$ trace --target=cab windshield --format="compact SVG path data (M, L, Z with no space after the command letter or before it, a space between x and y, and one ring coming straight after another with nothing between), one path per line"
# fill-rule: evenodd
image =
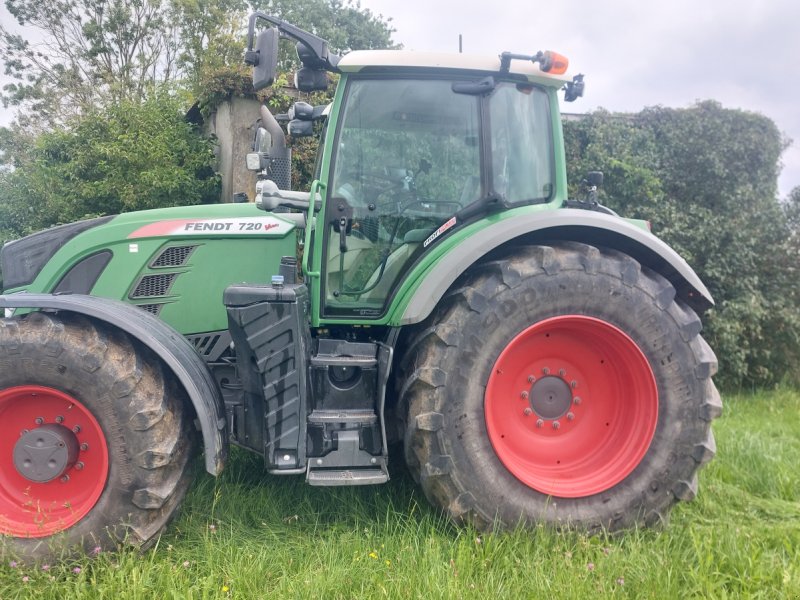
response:
M548 97L544 90L528 84L498 83L490 95L480 96L454 92L452 79L354 79L348 83L330 181L325 248L324 315L376 318L383 314L389 297L411 265L439 239L461 224L457 216L461 210L493 196L507 206L547 201L553 192L553 172Z

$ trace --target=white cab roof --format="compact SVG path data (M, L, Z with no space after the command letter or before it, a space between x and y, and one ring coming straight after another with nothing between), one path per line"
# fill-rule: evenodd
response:
M500 56L417 52L401 50L360 50L351 52L342 57L337 66L342 72L358 72L366 68L431 69L449 69L498 73L500 68ZM538 63L512 59L509 72L526 76L530 81L552 86L560 86L572 79L569 75L554 75L540 71Z

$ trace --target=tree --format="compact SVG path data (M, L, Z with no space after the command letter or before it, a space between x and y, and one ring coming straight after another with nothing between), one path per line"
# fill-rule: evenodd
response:
M797 247L800 247L800 185L791 191L783 206L787 221L792 237L793 241L797 243Z
M171 0L174 19L177 25L180 48L178 56L178 64L183 74L183 83L195 97L203 88L203 82L210 74L224 69L235 70L243 61L245 37L243 28L247 17L246 13L247 7L244 0Z
M17 33L4 26L0 26L0 57L6 64L6 73L16 81L5 86L2 95L4 105L17 105L40 119L52 120L81 113L93 108L122 100L141 100L146 94L149 86L156 82L170 81L177 75L176 60L179 46L168 2L159 0L6 0L6 6L25 33Z

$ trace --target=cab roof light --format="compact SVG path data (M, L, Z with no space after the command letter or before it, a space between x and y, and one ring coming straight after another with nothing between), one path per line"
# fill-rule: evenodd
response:
M558 75L565 74L570 61L564 56L558 53L551 51L540 51L533 55L525 55L508 52L503 52L500 56L501 62L500 73L508 73L510 69L511 60L519 60L530 61L534 63L539 63L541 71L552 74Z
M558 75L563 74L567 71L569 64L568 58L558 53L551 51L545 51L542 58L539 61L541 70L549 73Z

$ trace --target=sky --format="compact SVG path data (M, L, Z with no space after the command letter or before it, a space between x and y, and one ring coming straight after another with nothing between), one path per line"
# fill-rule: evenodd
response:
M497 54L505 50L530 54L550 48L570 58L570 72L586 74L586 96L563 108L569 112L587 112L601 107L614 112L637 112L647 106L688 107L700 100L717 100L726 108L738 108L761 113L772 119L787 138L796 140L782 156L783 168L778 184L781 198L800 184L800 111L794 91L800 92L800 0L672 0L656 3L651 0L557 0L553 2L534 2L530 0L506 0L500 3L471 0L360 0L361 6L393 20L394 40L410 50L457 52L459 33L463 36L464 53ZM0 126L11 121L12 111L0 107ZM4 24L11 18L2 6L0 18Z

